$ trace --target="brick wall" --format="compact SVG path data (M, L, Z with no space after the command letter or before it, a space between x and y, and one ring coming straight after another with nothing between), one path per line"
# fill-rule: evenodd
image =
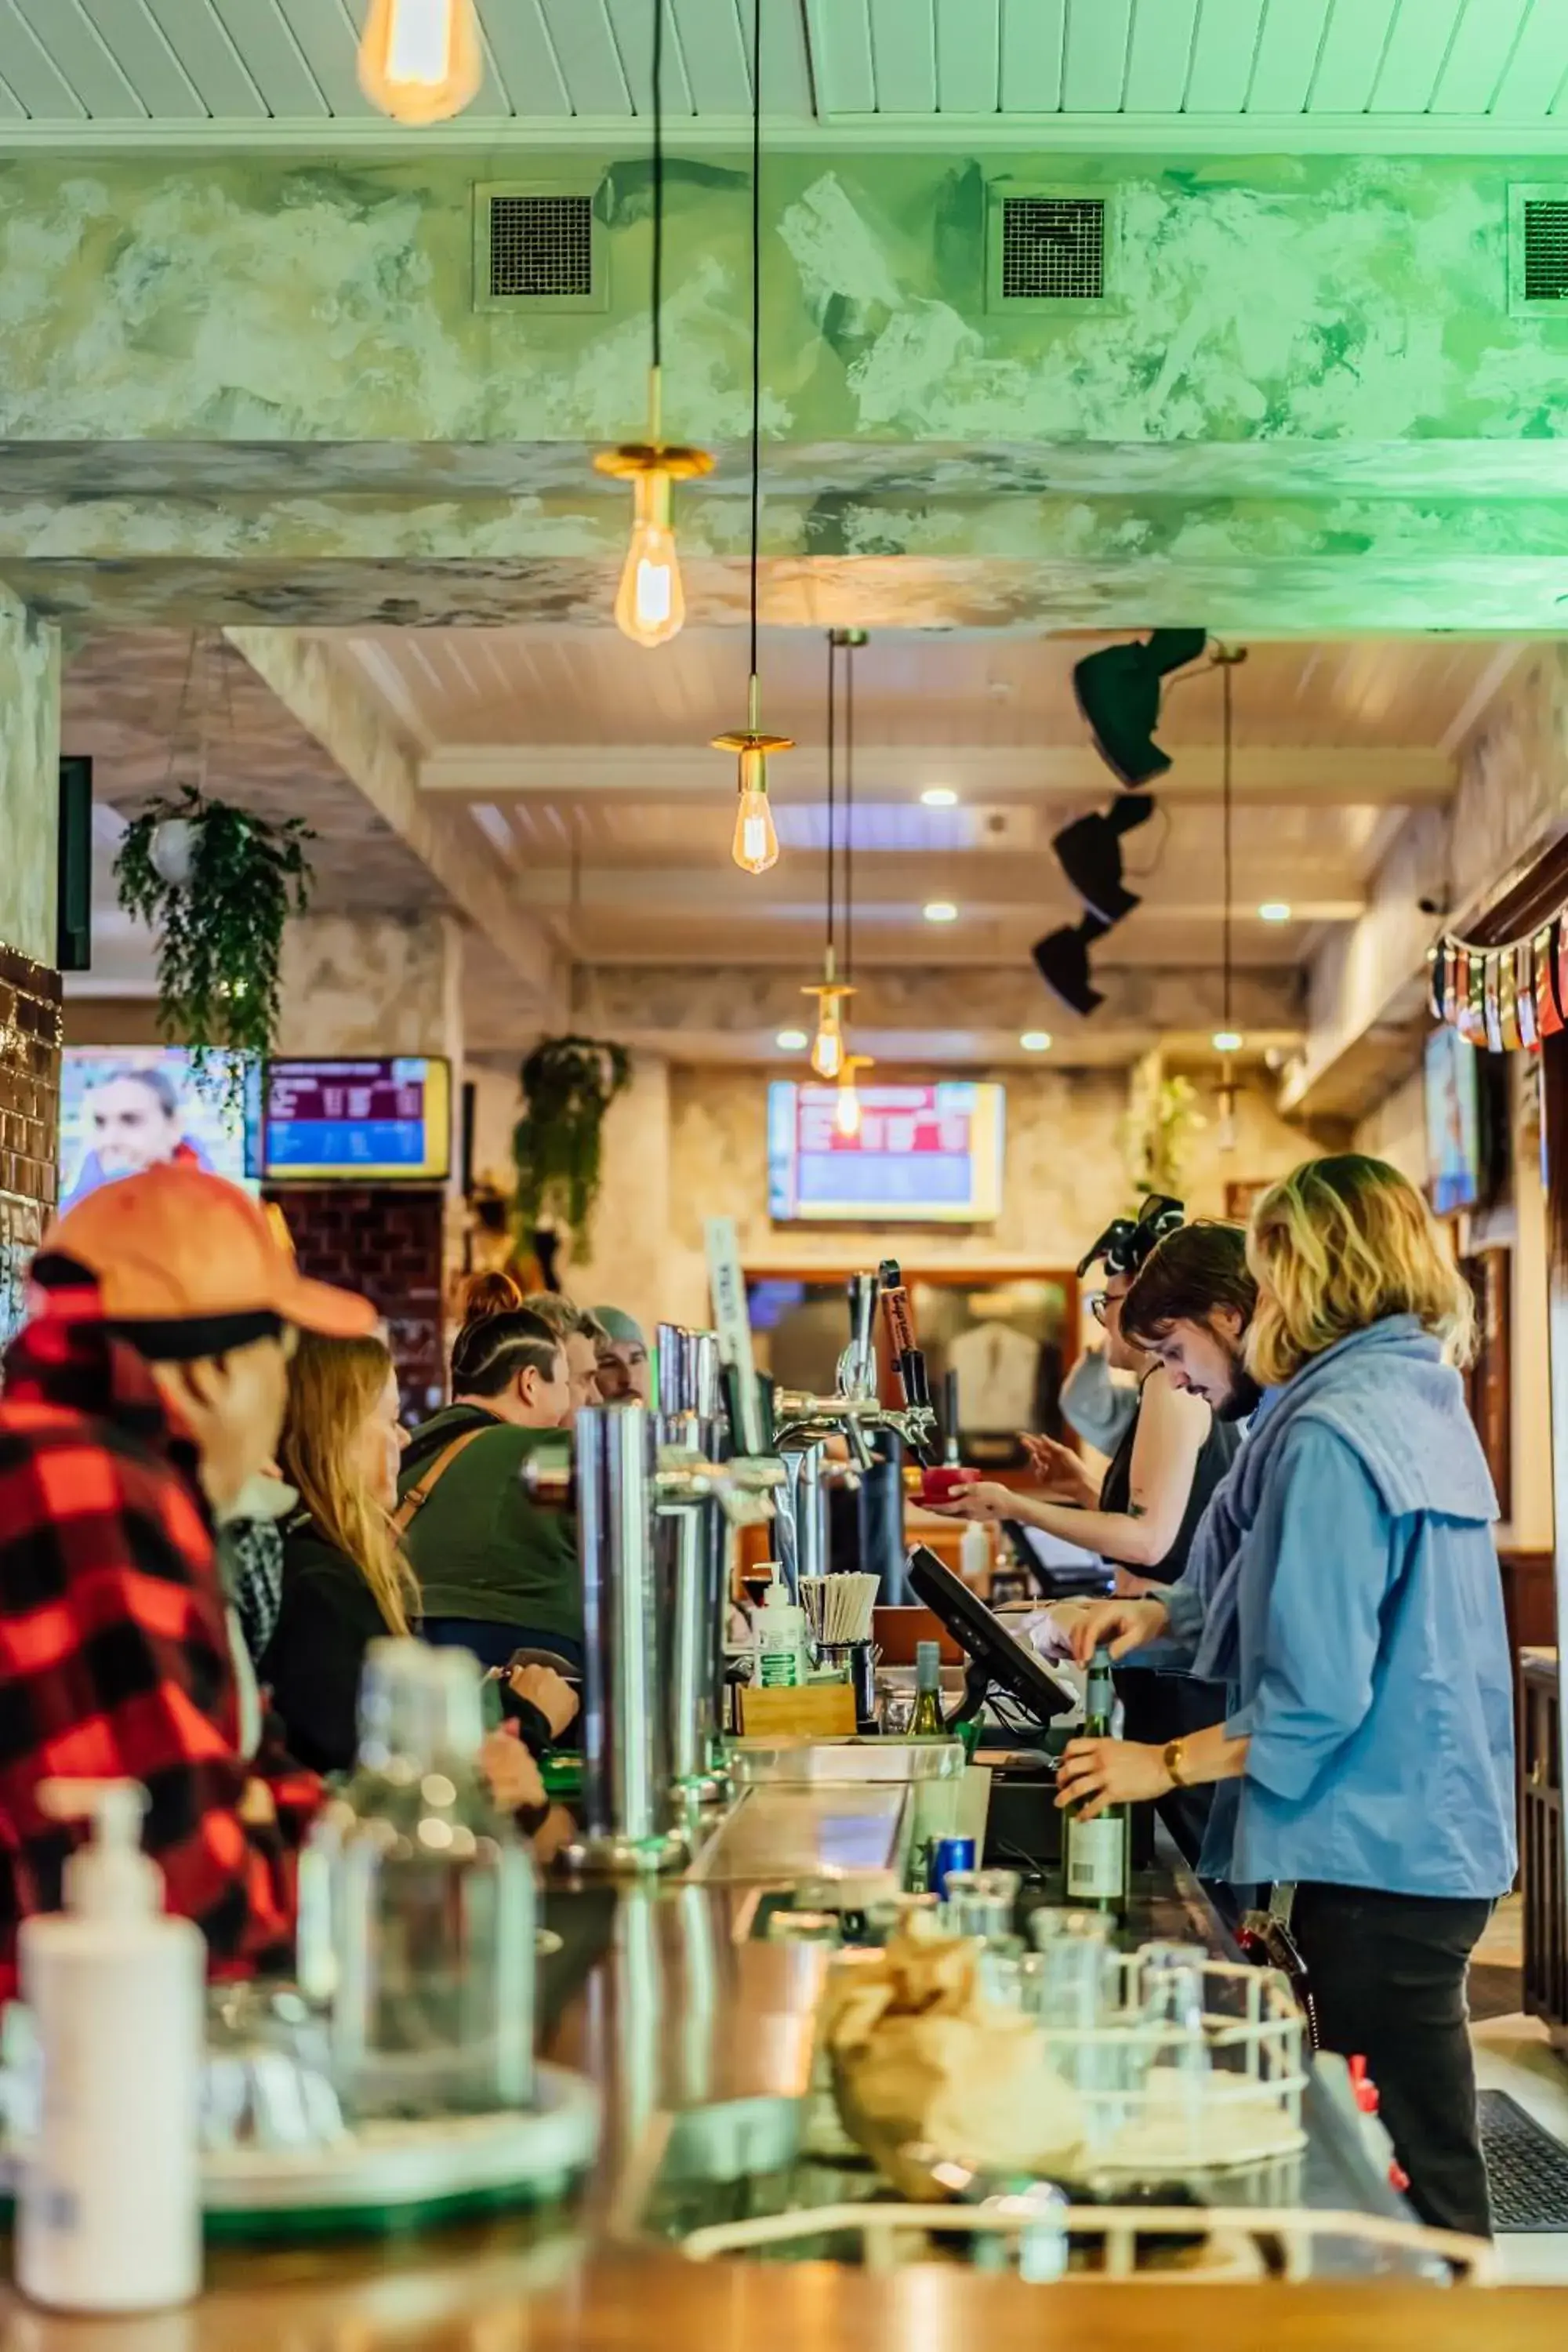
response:
M445 1400L442 1284L445 1195L440 1189L371 1187L335 1185L281 1187L266 1194L282 1209L303 1274L359 1290L374 1301L386 1318L406 1417L413 1423L426 1417Z
M20 1319L24 1275L57 1199L61 1022L61 985L58 974L0 945L0 1344L8 1339Z

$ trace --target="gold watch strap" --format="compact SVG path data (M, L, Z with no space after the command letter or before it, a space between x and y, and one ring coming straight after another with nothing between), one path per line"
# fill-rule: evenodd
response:
M1175 1788L1185 1788L1190 1785L1185 1772L1184 1738L1177 1738L1167 1743L1163 1751L1163 1764Z

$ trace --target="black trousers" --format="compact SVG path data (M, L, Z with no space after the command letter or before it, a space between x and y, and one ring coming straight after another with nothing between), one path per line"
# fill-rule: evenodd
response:
M1380 2111L1410 2182L1409 2200L1428 2224L1480 2236L1491 2234L1489 2199L1480 2143L1466 1994L1468 1964L1493 1908L1488 1901L1431 1898L1317 1884L1298 1885L1291 1924L1313 1989L1322 2047L1345 2056L1363 2055L1380 2094Z

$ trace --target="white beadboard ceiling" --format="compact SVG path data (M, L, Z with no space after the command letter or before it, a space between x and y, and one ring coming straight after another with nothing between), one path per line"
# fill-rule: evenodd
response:
M1059 144L1237 145L1268 130L1270 146L1505 146L1522 131L1546 143L1568 126L1568 0L763 0L763 98L776 134L805 141L952 138L1003 142L1026 123ZM353 54L366 0L0 0L0 143L176 143L213 133L328 145L387 131L358 91ZM589 136L647 113L651 0L479 0L489 57L484 89L459 124L414 135L427 141ZM731 138L750 110L749 42L752 0L669 0L667 108L687 138Z

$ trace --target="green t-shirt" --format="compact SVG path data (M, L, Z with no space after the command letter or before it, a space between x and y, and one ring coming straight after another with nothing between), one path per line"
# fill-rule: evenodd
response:
M455 1439L476 1428L482 1432L450 1465L406 1530L403 1546L420 1586L422 1615L426 1619L460 1618L563 1634L580 1643L583 1637L582 1591L574 1516L535 1505L523 1491L519 1473L536 1450L560 1451L563 1433L519 1429L472 1405L447 1407L416 1431L403 1458L398 1487L401 1497Z

